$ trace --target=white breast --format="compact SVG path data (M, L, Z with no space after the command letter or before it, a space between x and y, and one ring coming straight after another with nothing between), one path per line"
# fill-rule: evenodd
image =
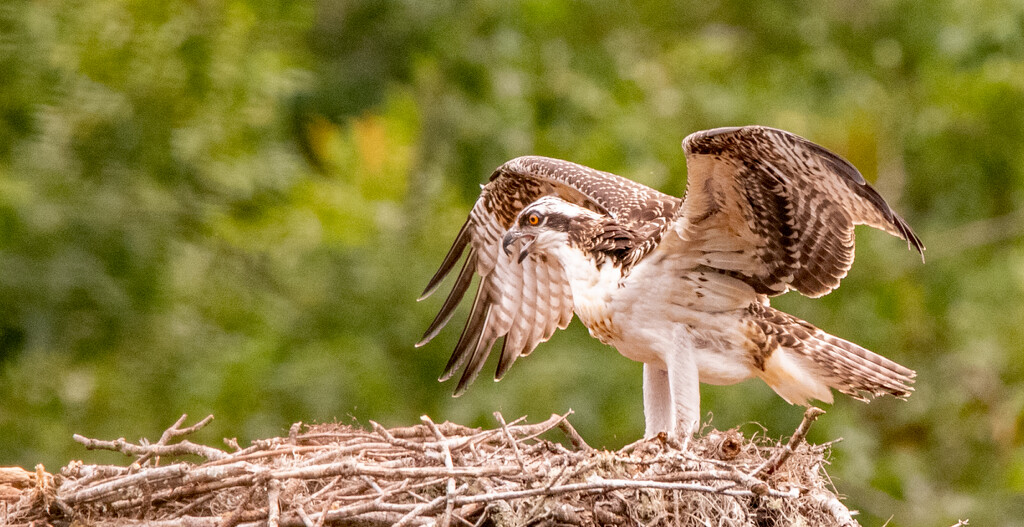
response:
M754 292L742 282L716 273L705 278L675 258L659 258L654 252L634 267L624 279L620 269L608 260L599 268L580 251L566 247L558 250L558 257L566 271L572 291L575 312L593 336L605 344L613 346L624 356L632 360L663 366L669 353L693 353L703 383L732 384L750 376L736 323L735 310L745 306L756 299Z
M622 277L620 269L607 260L600 268L595 267L593 260L584 256L582 252L566 248L559 256L570 282L574 305L574 311L593 336L606 344L614 346L619 336L616 325L613 301L619 289Z

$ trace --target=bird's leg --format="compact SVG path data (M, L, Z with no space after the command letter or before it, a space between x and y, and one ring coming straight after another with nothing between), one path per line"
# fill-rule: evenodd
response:
M643 393L645 420L645 439L651 438L662 432L670 435L674 426L672 396L669 381L668 372L660 365L644 363L643 368Z
M667 374L672 403L671 408L673 413L672 418L671 433L678 439L686 440L697 431L699 426L700 406L699 373L690 349L683 348L676 350L666 357Z

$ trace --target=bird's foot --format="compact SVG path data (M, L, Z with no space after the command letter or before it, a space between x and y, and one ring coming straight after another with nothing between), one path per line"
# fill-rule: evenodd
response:
M693 433L683 433L677 432L669 433L661 432L658 436L664 444L674 449L681 451L687 450L693 436Z
M619 451L623 453L633 453L639 455L655 455L667 448L680 451L685 451L690 445L692 434L682 434L662 431L652 436L646 437L625 446Z

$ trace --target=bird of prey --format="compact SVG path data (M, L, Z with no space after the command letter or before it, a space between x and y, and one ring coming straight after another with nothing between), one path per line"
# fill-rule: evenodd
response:
M497 167L421 299L428 297L469 249L452 290L418 346L428 343L447 323L477 274L480 278L467 323L440 379L447 380L465 365L454 395L460 395L480 372L496 340L503 338L495 379L500 379L518 357L527 355L577 315L593 337L616 348L624 357L642 362L646 438L663 432L678 437L695 431L700 419L699 382L725 386L758 376L790 404L808 405L812 399L832 403L832 388L862 401L886 393L903 399L911 394L914 371L770 306L768 298L793 290L813 298L835 290L854 260L854 225L863 223L901 238L923 255L924 244L848 160L793 133L761 126L744 126L695 132L682 141L688 170L685 200L667 195L619 176L558 159L524 155Z

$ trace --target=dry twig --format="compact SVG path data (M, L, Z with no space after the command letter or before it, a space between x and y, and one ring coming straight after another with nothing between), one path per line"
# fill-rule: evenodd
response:
M753 475L763 474L770 475L776 471L796 450L804 440L812 424L817 418L825 413L822 409L812 406L806 409L801 423L788 442L784 447L777 449L773 455L760 467L754 471Z

